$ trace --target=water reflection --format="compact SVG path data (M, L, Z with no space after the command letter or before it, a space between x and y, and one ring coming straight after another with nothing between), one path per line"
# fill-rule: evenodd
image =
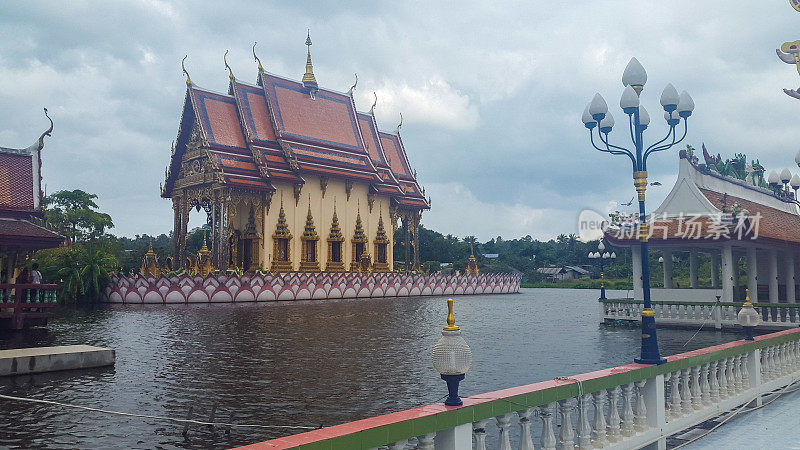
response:
M430 362L430 350L438 338L446 315L445 298L407 298L288 303L148 306L117 306L59 311L50 328L0 335L0 348L86 343L117 348L117 367L0 379L0 392L114 410L185 418L191 405L197 419L208 419L213 404L217 404L216 420L228 421L233 413L235 422L281 425L329 425L435 402L447 392ZM462 386L463 396L629 363L639 352L639 329L599 326L595 291L579 290L529 289L518 295L456 297L456 319L473 350L474 364ZM286 430L233 429L230 433L193 426L185 439L179 424L2 401L0 416L0 446L19 447L185 448L230 447L288 434ZM731 333L701 332L689 342L695 330L662 330L660 335L662 354L674 354L738 338Z

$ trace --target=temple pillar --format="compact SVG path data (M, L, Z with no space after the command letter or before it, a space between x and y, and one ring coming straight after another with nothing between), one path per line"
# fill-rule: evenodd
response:
M421 210L413 214L413 221L412 223L414 228L413 239L413 257L414 261L413 265L416 269L420 268L419 243L419 228L421 217Z
M181 223L180 195L176 193L172 198L174 218L173 229L173 266L172 270L176 270L181 266L180 261Z
M757 287L758 283L758 266L757 249L753 247L747 247L747 289L749 290L751 299L754 303L758 301L758 291Z
M796 303L795 292L795 275L794 252L791 250L786 250L784 261L785 267L785 277L786 299L787 303Z
M220 254L219 249L219 225L218 227L219 219L219 193L216 189L213 193L211 214L212 218L211 229L211 236L210 236L212 256L211 260L215 268L219 268L219 258Z
M635 300L642 300L643 298L642 262L640 246L636 245L631 247L632 263L633 296Z
M179 248L178 252L180 256L179 263L179 267L183 267L186 256L187 258L186 246L188 235L188 225L190 208L188 200L185 194L180 197L180 212L181 216L180 231Z
M692 249L689 256L690 270L690 287L694 289L698 288L698 253L696 249Z
M404 232L404 269L407 273L410 268L410 237L409 218L408 214L404 214L402 217L403 228Z
M778 303L778 263L777 250L773 249L768 249L768 260L769 294L769 303Z
M715 253L711 253L711 282L712 288L720 288L720 276L719 272L720 268L720 255Z
M721 252L722 268L722 301L727 302L733 302L734 282L734 262L732 244L724 244Z
M221 198L220 202L219 211L220 215L219 226L219 264L217 268L221 271L227 270L228 266L229 254L228 227L230 211L230 202Z
M673 253L671 249L665 249L662 251L663 263L663 284L665 289L673 289Z

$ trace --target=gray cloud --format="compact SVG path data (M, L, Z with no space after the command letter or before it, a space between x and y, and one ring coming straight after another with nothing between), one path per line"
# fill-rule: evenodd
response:
M157 192L177 129L184 93L179 60L188 53L187 66L195 84L223 92L228 86L221 55L230 48L229 60L237 77L252 82L257 72L249 48L257 39L260 59L271 72L299 78L304 69L306 27L312 30L314 62L318 80L327 87L346 91L356 71L360 79L355 98L360 109L369 109L373 89L380 94L376 115L383 129L395 129L400 110L405 118L403 137L412 160L435 203L422 222L441 231L487 239L498 235L546 237L574 231L578 211L588 206L603 211L609 200L626 201L634 192L628 163L591 150L579 119L586 102L599 90L616 112L622 71L630 56L638 56L650 75L643 99L654 120L648 139L657 139L665 130L657 110L660 91L667 82L692 93L697 105L687 142L729 156L739 151L760 159L768 169L792 167L800 132L793 122L799 104L780 91L800 84L795 70L776 59L773 49L794 38L800 16L784 3L726 2L715 7L697 1L647 2L633 9L627 1L575 2L459 2L456 6L424 2L288 2L150 2L5 2L0 5L0 146L27 146L46 127L40 107L49 107L57 126L44 151L44 176L49 190L79 188L99 194L102 208L114 216L118 234L165 232L171 228L171 207ZM678 167L675 152L665 152L651 159L650 174L668 186L649 190L652 207L665 195ZM624 133L617 130L615 140L623 143Z

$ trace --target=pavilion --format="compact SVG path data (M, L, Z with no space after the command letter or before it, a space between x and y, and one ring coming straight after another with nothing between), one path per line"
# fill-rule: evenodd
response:
M8 284L14 283L21 269L35 250L57 247L63 243L65 238L39 225L44 220L43 193L41 183L41 151L44 145L44 136L50 136L54 123L48 118L51 126L31 146L21 149L0 147L0 267L2 267L2 282Z
M734 159L723 162L719 155L712 158L703 147L704 163L700 163L691 147L679 152L679 171L676 183L662 204L648 217L650 249L662 251L660 261L663 268L663 289L652 289L652 299L659 301L704 301L743 302L746 288L750 290L752 301L795 303L800 266L796 261L800 252L800 210L796 195L800 178L784 169L780 175L775 171L765 180L763 167L756 160L748 164L744 155L738 154ZM605 237L612 245L632 248L634 300L642 300L642 265L635 217L618 220L605 231ZM673 275L674 257L681 253L689 255L689 286L676 286ZM710 255L711 270L710 285L701 289L698 277L700 254ZM740 282L739 272L746 272L746 282Z
M357 82L345 93L319 86L311 60L309 36L305 75L298 81L266 72L252 49L258 68L255 85L238 80L229 65L228 93L219 93L197 87L186 72L186 95L178 133L162 188L162 197L172 199L174 214L175 258L171 269L192 266L186 250L187 226L192 209L206 212L212 265L218 269L237 268L248 271L393 271L394 232L400 219L405 231L405 270L419 267L418 231L421 214L431 206L408 160L398 128L393 132L380 131L373 112L375 104L365 113L356 110L353 94Z

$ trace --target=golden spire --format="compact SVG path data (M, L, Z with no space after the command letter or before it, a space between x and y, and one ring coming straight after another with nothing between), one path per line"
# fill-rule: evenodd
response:
M752 306L751 299L750 301L749 289L746 289L746 297L745 302L743 306Z
M306 71L302 79L303 85L313 91L316 91L318 85L313 72L313 66L311 57L310 52L310 47L312 44L310 37L310 32L309 30L305 44L307 47L307 54Z
M278 221L275 232L273 236L275 238L286 238L291 239L291 234L288 227L287 221L283 204L283 200L281 197L281 204Z
M385 230L384 223L382 217L382 210L379 210L379 219L375 242L378 243L388 243L388 237Z
M201 250L201 251L205 251L207 252L208 250L206 238L206 232L204 229L203 234L203 244Z
M304 233L303 233L302 237L306 239L311 239L315 240L319 238L316 232L312 214L311 205L311 197L309 193L309 204L307 213L307 217L305 225Z
M152 237L150 237L149 245L149 249L148 252L145 252L149 255L155 255L155 253L153 249L152 242Z
M455 320L453 312L453 299L451 298L447 300L448 306L447 327L446 325L442 330L453 331L459 330L459 327L455 325Z
M338 220L336 204L336 200L334 197L334 208L330 232L329 239L339 239L343 238L339 224Z

